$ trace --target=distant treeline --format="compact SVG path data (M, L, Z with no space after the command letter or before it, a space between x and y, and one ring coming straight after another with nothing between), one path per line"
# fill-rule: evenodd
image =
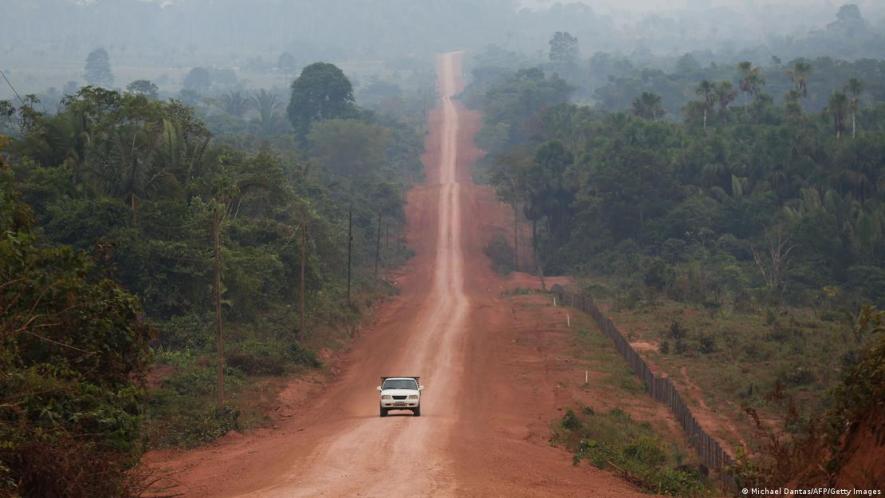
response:
M788 58L828 55L845 58L871 57L883 51L881 9L871 4L867 13L850 4L840 9L827 5L804 6L768 4L764 15L752 8L728 7L684 9L672 8L662 12L606 14L582 2L560 2L542 10L521 10L517 0L451 0L444 2L393 0L381 2L369 0L265 0L246 3L238 0L109 1L31 0L27 2L4 2L0 26L0 47L17 66L26 62L55 63L83 58L90 50L103 46L129 66L176 66L201 64L242 68L258 57L274 62L283 51L292 54L300 67L319 59L356 60L423 60L434 53L457 48L476 50L493 43L527 55L543 49L551 31L568 31L578 37L585 52L605 51L635 54L667 54L705 49L759 62L758 55L776 54Z
M535 246L545 272L592 271L634 277L683 299L716 303L773 299L812 304L834 290L845 299L870 300L881 304L885 293L885 107L881 99L881 80L856 79L879 74L881 62L829 63L821 68L801 60L784 69L791 74L788 92L779 103L770 95L764 71L749 63L730 69L733 79L695 83L677 118L668 120L664 100L652 87L635 96L624 111L612 112L568 103L573 90L564 79L533 68L509 73L477 69L473 85L463 97L484 112L485 122L478 144L492 154L487 160L489 177L503 199L514 204L535 226ZM810 95L819 94L810 76L822 73L832 87L821 112Z

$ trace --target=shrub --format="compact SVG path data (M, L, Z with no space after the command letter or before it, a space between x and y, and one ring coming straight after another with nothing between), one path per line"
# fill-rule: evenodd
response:
M141 310L136 298L114 283L97 275L93 263L84 255L67 248L48 247L28 231L15 214L4 212L17 204L10 192L9 178L0 160L0 331L4 331L0 353L0 496L126 496L132 483L125 470L133 464L138 451L140 408L143 391L140 385L150 358L148 344L151 330L139 319Z
M687 338L688 330L683 327L678 321L673 321L669 329L669 338L677 340L681 340Z
M577 465L584 459L599 469L612 468L647 491L678 496L696 496L709 494L710 486L703 472L683 464L683 455L675 451L657 436L649 424L636 422L623 411L615 409L605 414L568 409L559 423L552 441L564 445L574 452L573 462Z
M564 429L572 431L577 430L581 428L581 423L574 411L572 409L568 409L562 419L561 424Z
M702 334L699 338L699 347L698 349L701 353L708 354L712 353L716 351L716 345L715 336L708 334Z
M777 378L782 383L787 386L798 386L811 384L816 380L816 376L812 370L805 366L799 365L800 366L786 367L780 371Z
M495 271L500 274L504 275L508 274L514 270L514 264L515 254L513 248L502 234L496 234L483 251L490 260Z
M670 284L675 276L673 268L660 258L654 258L646 270L643 279L646 285L660 291Z

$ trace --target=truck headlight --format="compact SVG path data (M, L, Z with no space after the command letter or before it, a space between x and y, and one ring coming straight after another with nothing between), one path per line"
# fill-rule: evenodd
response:
M418 399L418 395L410 395L409 394L408 399L412 400L416 400Z
M392 396L388 395L382 395L381 398L383 400L391 400L392 398Z

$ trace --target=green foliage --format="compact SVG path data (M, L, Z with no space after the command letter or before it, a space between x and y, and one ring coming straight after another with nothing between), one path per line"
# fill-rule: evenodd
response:
M390 138L388 130L376 125L352 119L328 119L314 125L309 134L309 141L312 155L319 166L331 176L348 182L348 188L359 179L370 179L378 176L386 158L385 154Z
M247 341L236 345L226 356L227 363L231 368L235 368L248 375L282 375L296 366L315 368L321 365L312 352L306 350L297 343L292 343Z
M45 404L47 416L62 419L69 409L98 436L115 433L83 451L84 458L105 450L96 460L121 475L137 446L199 445L230 430L259 424L263 416L242 388L252 378L283 375L321 366L310 347L332 343L318 331L349 326L360 317L364 303L387 289L374 275L377 241L379 270L408 258L403 235L403 191L421 170L422 137L415 130L391 117L377 118L348 104L353 112L334 120L325 107L312 117L311 149L299 149L280 121L277 95L260 91L253 99L233 91L212 102L224 109L229 126L214 136L193 110L176 101L157 101L149 83L136 81L124 94L90 86L65 99L56 115L42 115L33 102L19 108L3 106L19 136L1 144L14 160L14 180L4 165L4 189L0 190L0 222L15 257L3 257L11 275L29 271L59 272L70 285L41 297L41 306L57 301L94 304L80 315L64 315L66 335L53 336L55 328L40 329L47 338L78 348L66 350L73 366L53 361L58 371L27 370L24 378L2 378L25 387L40 375L67 379L70 370L120 379L123 386L104 386L86 396L87 382L65 380L63 391L83 400L80 406L43 395L29 409ZM213 234L219 237L221 316L227 338L226 383L230 404L217 412L215 361ZM160 364L151 372L146 411L143 393L124 391L147 367L144 336L137 344L126 342L151 324L156 332L150 343L160 352ZM347 208L353 210L353 293L360 301L353 307L345 301ZM203 92L236 76L197 68L188 76L191 90ZM4 351L3 361L44 361L27 356L50 348L31 347L39 340L26 334L17 340L29 348ZM138 326L130 331L111 304L137 306L145 308L130 317ZM5 466L0 481L31 471L0 457ZM16 231L33 224L39 227L41 251L19 251L19 247L37 248L36 238ZM305 257L304 297L300 295L302 253ZM299 306L305 302L305 327L301 327ZM102 427L90 421L103 409ZM136 296L138 300L111 283L112 278ZM95 491L95 496L113 496L125 493ZM54 440L47 443L48 454L58 449ZM121 484L119 476L107 478L109 485ZM16 438L36 429L26 426ZM56 468L63 477L75 471ZM24 208L17 192L34 210ZM35 260L15 263L26 256Z
M88 257L69 248L48 247L30 231L26 214L14 191L10 170L0 161L0 304L0 439L0 494L19 494L27 496L121 496L129 493L131 484L125 472L137 456L140 424L141 380L147 368L149 330L142 319L137 299L109 280L101 277Z
M681 463L681 455L674 449L667 446L648 424L634 421L629 415L617 409L601 414L585 408L578 413L569 408L554 430L554 442L564 445L574 452L574 461L576 465L585 459L599 469L611 469L617 472L646 491L674 496L707 496L712 494L712 485L706 478L704 469L692 467Z
M496 234L484 250L485 254L490 260L495 271L500 274L506 275L514 270L514 251L512 246L509 242L506 237L501 234Z
M565 102L572 91L571 87L557 75L548 76L540 69L534 68L519 71L515 73L496 77L483 94L478 95L467 89L466 101L482 107L485 127L497 127L501 129L498 133L480 132L478 143L487 152L500 152L506 149L510 144L523 143L530 139L535 132L538 125L537 119L542 111ZM493 141L481 140L484 137L498 137Z
M844 370L841 384L835 389L834 396L835 401L831 416L830 423L833 439L837 440L846 430L850 430L853 424L863 421L872 414L881 413L883 400L885 400L885 313L871 306L865 306L860 310L854 326L854 335L863 341L864 346L858 356L857 361Z
M637 96L632 116L622 113L605 114L579 105L554 106L526 91L514 91L528 80L543 86L540 70L524 70L509 76L496 76L496 83L478 82L476 90L467 89L468 100L485 112L484 136L492 138L489 178L502 200L522 206L535 229L535 252L542 255L545 274L587 270L618 277L634 286L637 281L680 301L700 304L709 309L732 308L751 309L754 304L811 304L826 285L849 289L856 299L879 300L885 250L885 200L881 189L883 132L864 119L856 136L849 137L851 116L864 115L860 99L864 86L858 79L844 83L851 69L822 61L829 71L842 75L846 92L823 113L797 117L765 97L763 71L749 63L738 65L739 83L704 81L690 92L700 99L682 123L659 121L661 100L649 92ZM814 63L799 60L793 65L791 87L801 101L818 73ZM545 161L555 147L562 148L561 160ZM738 91L746 95L743 109L731 105L739 100Z
M147 422L144 429L151 445L156 447L175 446L193 447L213 440L231 431L240 429L240 412L228 406L220 410L214 405L215 383L215 367L211 363L191 355L169 358L165 361L172 360L173 373L161 382L160 386L154 390L147 405ZM228 368L225 373L231 392L240 389L244 381L243 375L239 369Z
M560 64L575 64L579 56L579 47L577 38L567 32L556 32L549 42L550 49L549 52L549 58L552 62Z
M305 67L299 77L293 82L291 98L288 108L288 115L297 136L304 140L308 135L314 122L329 119L347 119L355 116L356 110L354 103L353 89L351 83L340 69L333 64L318 62Z

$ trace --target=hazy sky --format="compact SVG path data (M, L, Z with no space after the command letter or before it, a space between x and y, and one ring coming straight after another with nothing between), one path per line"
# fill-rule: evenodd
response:
M880 4L882 0L749 0L582 0L580 3L607 10L614 9L643 11L679 9L691 6L695 7L714 6L725 6L754 9L774 4L780 5L803 6L830 6L835 9L846 3L856 3L862 7ZM569 3L569 0L562 2L562 0L521 0L522 4L528 7L548 6L557 2Z

